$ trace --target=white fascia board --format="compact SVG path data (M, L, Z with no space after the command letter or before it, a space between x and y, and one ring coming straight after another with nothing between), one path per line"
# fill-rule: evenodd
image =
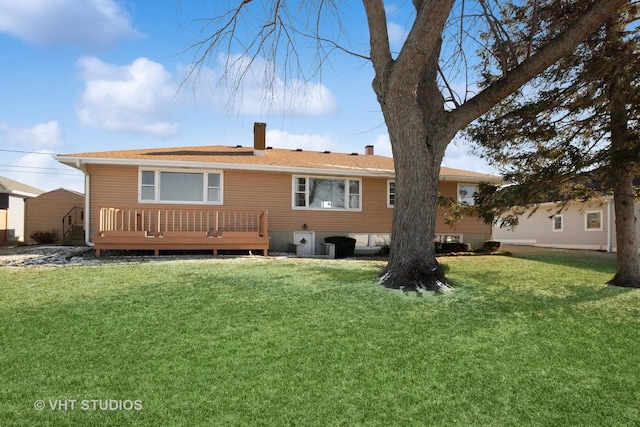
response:
M37 197L39 195L37 194L20 191L14 190L12 190L8 192L9 195L18 197L29 198Z
M169 160L120 159L106 158L82 157L56 156L55 159L60 162L79 169L79 165L93 164L147 167L163 167L178 168L201 169L243 170L273 172L281 172L299 174L311 174L334 175L361 177L365 176L370 177L378 177L393 178L395 175L393 171L380 169L352 168L319 168L288 166L229 163L207 162L194 162L188 161L184 162Z

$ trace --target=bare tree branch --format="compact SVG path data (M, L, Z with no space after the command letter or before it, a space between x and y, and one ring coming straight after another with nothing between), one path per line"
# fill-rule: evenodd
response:
M543 47L533 55L509 71L507 75L493 83L464 104L450 113L453 119L454 127L461 129L533 78L559 59L571 53L577 44L602 25L603 17L618 9L629 0L600 0L595 2L568 27L553 40Z

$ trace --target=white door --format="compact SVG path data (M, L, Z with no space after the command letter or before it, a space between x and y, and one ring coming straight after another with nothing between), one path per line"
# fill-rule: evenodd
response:
M311 256L315 255L315 232L301 231L303 232L294 232L294 244L298 247L296 252L298 256Z

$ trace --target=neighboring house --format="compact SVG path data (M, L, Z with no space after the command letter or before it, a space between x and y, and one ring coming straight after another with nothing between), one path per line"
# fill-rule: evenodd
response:
M82 153L56 156L58 161L85 172L86 209L88 225L86 233L98 250L115 248L144 249L218 249L267 249L284 252L294 246L299 254L311 255L320 253L325 237L337 235L355 237L360 248L372 248L388 242L391 230L395 192L393 159L373 154L373 146L366 146L365 154L306 151L301 149L279 149L265 146L265 123L256 123L254 130L254 146L211 146L147 149ZM501 177L442 167L440 189L443 195L471 200L478 183L484 181L500 183ZM491 227L474 218L465 218L453 228L446 225L441 215L436 223L437 240L457 240L479 245L491 237Z
M39 196L43 191L19 182L0 176L0 244L5 244L18 241L25 242L25 226L24 219L25 205L24 201L29 198Z
M80 245L84 244L84 195L68 189L61 188L25 200L25 242L29 244L38 243L30 237L34 232L43 231L56 231L57 243Z
M519 224L512 230L497 227L493 227L493 238L506 244L529 245L544 247L599 250L610 252L616 252L615 212L612 198L608 198L602 203L573 203L557 214L559 207L554 203L544 203L529 217L530 210L519 218ZM640 205L636 204L636 216L640 216ZM640 232L638 224L636 233Z

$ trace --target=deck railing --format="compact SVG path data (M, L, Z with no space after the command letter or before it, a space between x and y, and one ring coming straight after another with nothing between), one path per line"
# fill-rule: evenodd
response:
M231 231L244 232L255 232L258 236L267 237L268 210L236 209L210 208L184 209L180 208L148 208L136 206L138 207L101 207L99 213L99 232L115 231L120 232L132 231L130 232L145 231L153 235L159 236L166 232L205 232L213 235Z

